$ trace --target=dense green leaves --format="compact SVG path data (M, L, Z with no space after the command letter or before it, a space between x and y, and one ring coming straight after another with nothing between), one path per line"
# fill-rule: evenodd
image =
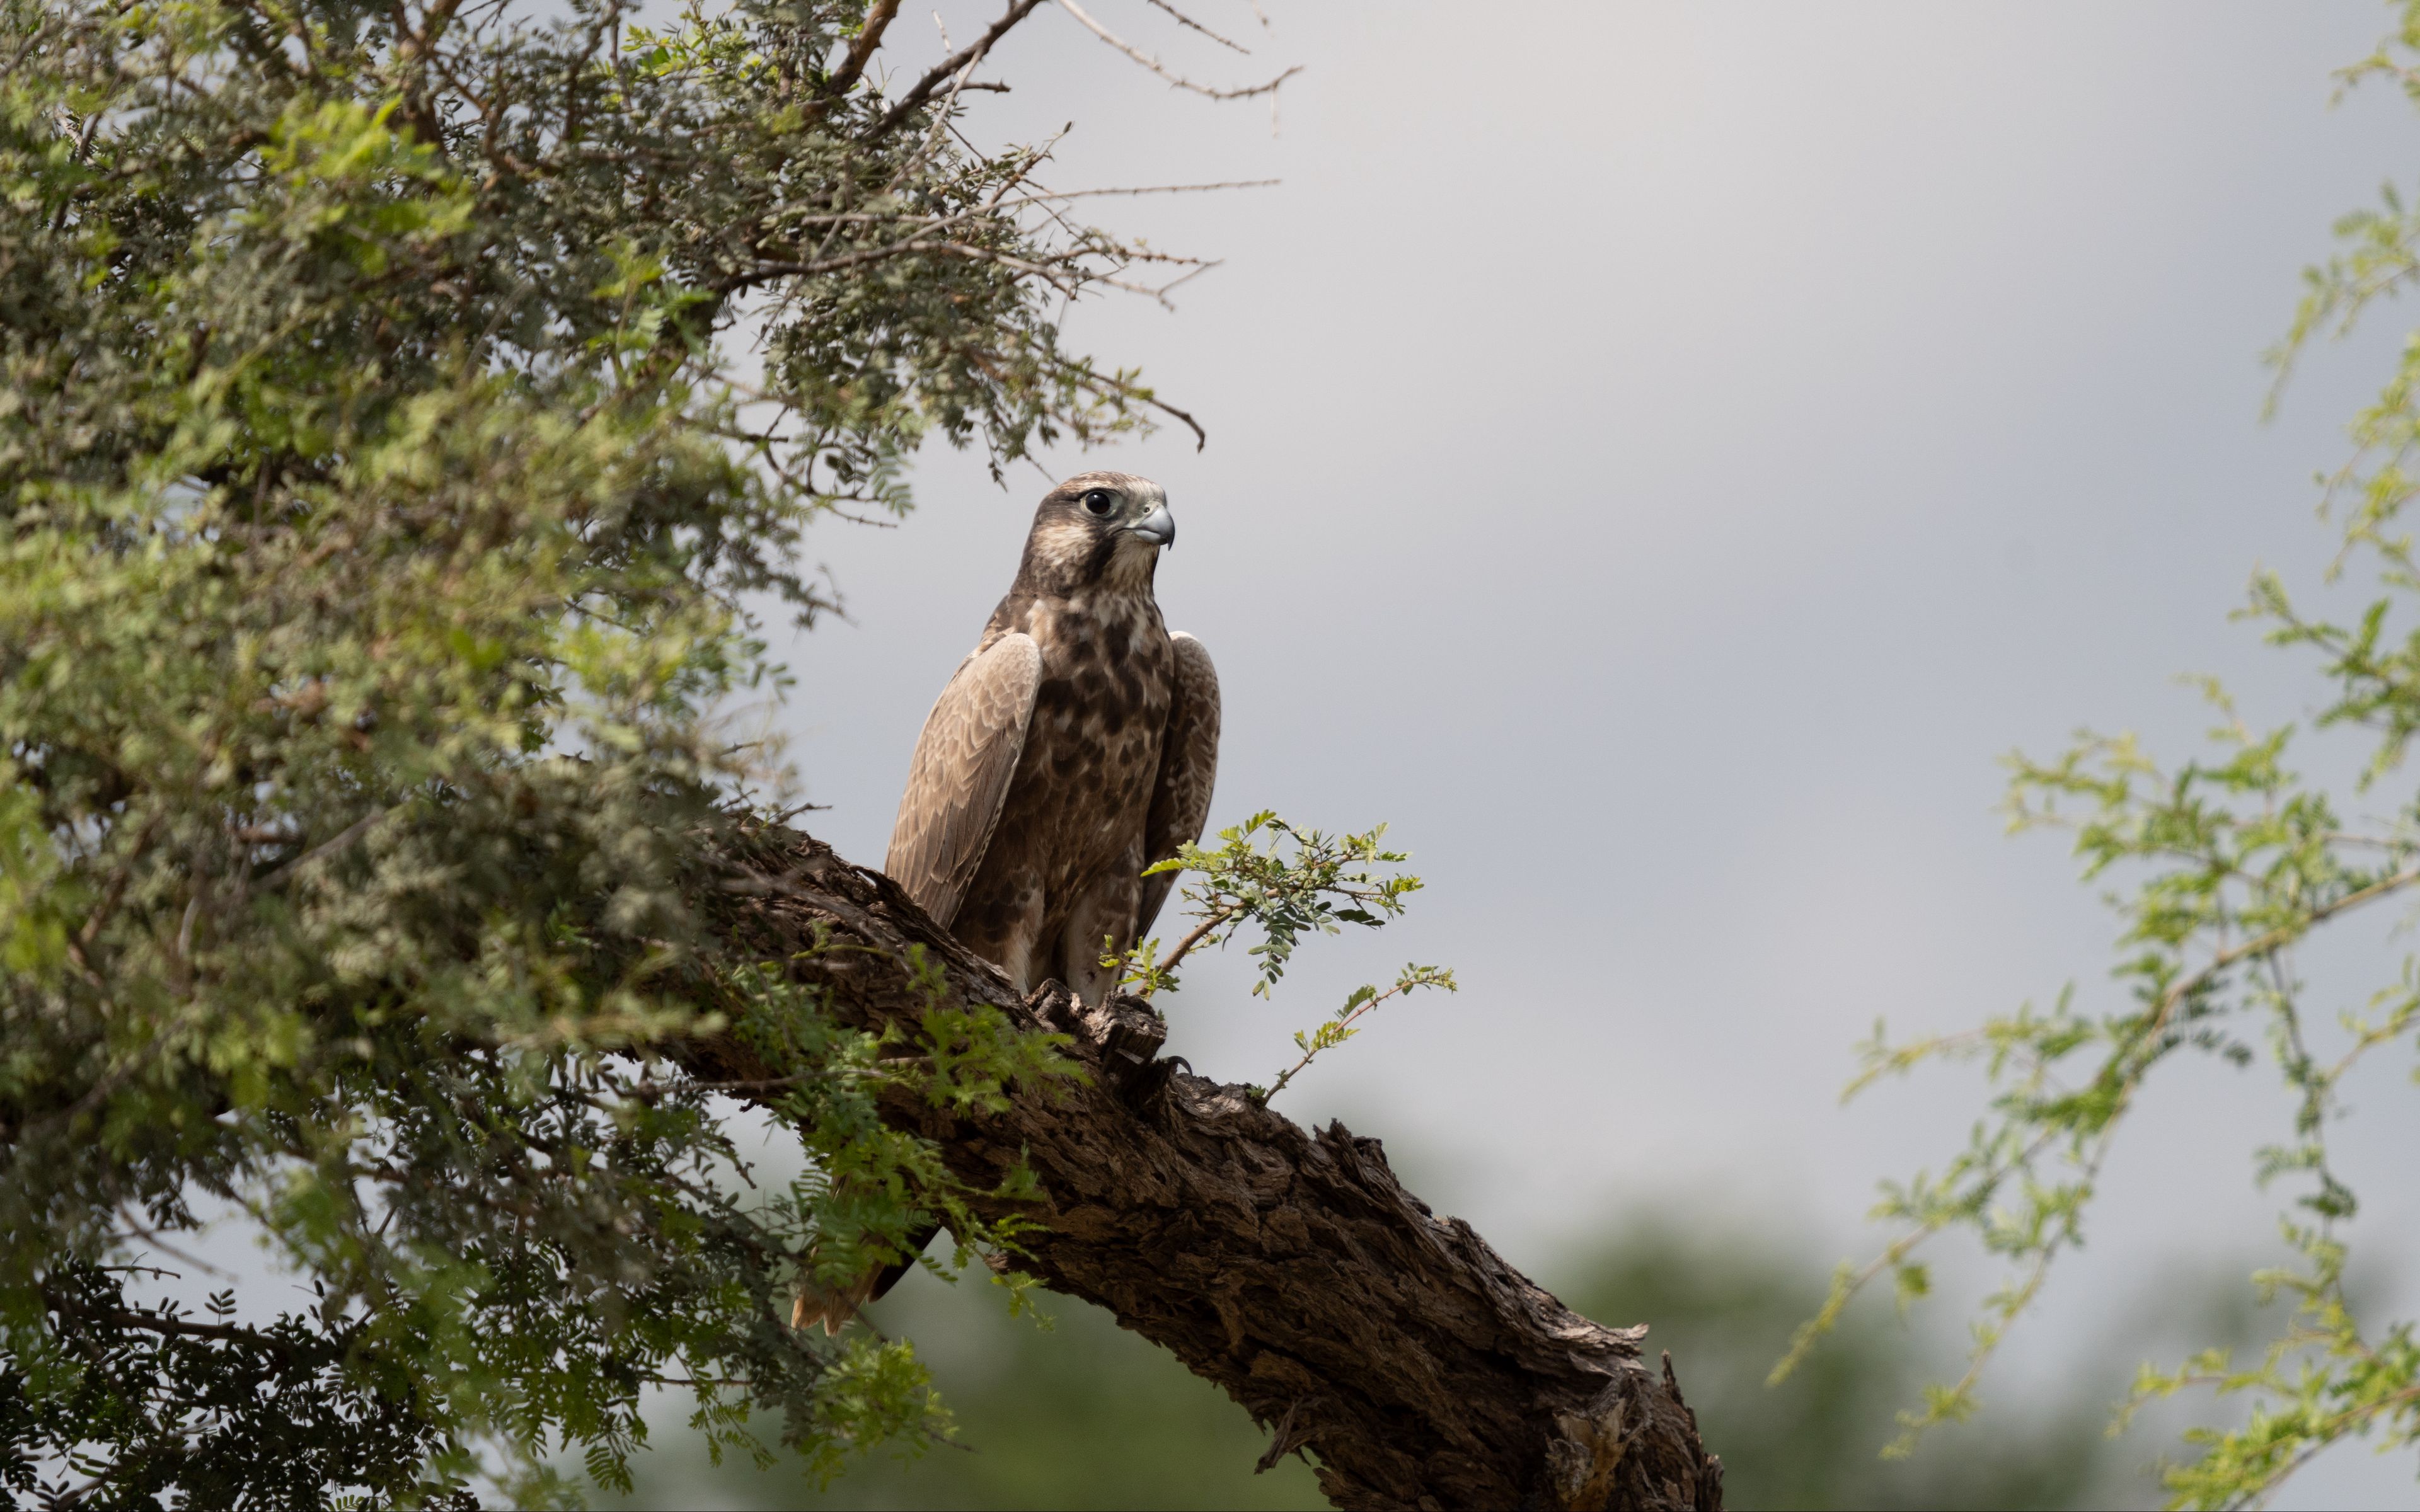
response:
M963 69L908 110L835 69L867 17L863 4L750 0L639 29L616 5L301 0L0 0L0 1461L20 1489L70 1489L100 1504L445 1498L489 1470L555 1500L536 1459L567 1443L615 1482L651 1382L692 1389L703 1427L745 1450L750 1406L824 1469L847 1448L944 1429L905 1346L806 1339L786 1325L802 1268L844 1273L937 1212L971 1246L1009 1240L972 1216L933 1149L876 1116L885 1088L970 1105L1054 1069L1047 1049L937 999L915 1045L886 1045L833 1024L771 964L733 951L691 905L745 827L759 757L717 728L718 709L772 678L747 606L824 607L790 548L821 512L906 506L901 461L929 433L1012 458L1036 440L1128 425L1148 393L1063 350L1047 313L1124 265L1123 248L1050 214L1028 150L982 155L946 127ZM721 1089L682 1077L658 1051L712 1031L780 1045L809 1174L776 1190L750 1189ZM158 1288L176 1234L221 1212L245 1216L318 1288L307 1307L195 1323ZM762 347L762 377L733 376L735 334Z

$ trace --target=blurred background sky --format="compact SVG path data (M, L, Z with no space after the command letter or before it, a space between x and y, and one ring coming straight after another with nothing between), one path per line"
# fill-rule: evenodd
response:
M1239 0L1197 0L1199 19L1254 48L1247 59L1185 35L1139 0L1094 0L1093 12L1195 76L1232 85L1302 65L1271 109L1177 94L1046 7L999 51L970 131L994 142L1068 132L1045 180L1062 190L1278 177L1277 188L1089 202L1095 221L1224 264L1179 291L1173 315L1140 300L1085 302L1068 320L1077 346L1144 375L1206 425L1046 467L1119 466L1164 482L1182 532L1158 579L1170 623L1202 638L1221 670L1226 717L1214 827L1264 807L1331 829L1389 821L1430 885L1404 924L1309 949L1272 1005L1250 998L1238 962L1203 962L1171 1005L1171 1049L1214 1077L1265 1082L1289 1058L1289 1034L1407 958L1454 965L1464 992L1396 1007L1288 1088L1280 1110L1380 1136L1410 1186L1613 1323L1650 1320L1652 1288L1607 1290L1606 1247L1644 1223L1807 1285L1884 1238L1860 1224L1877 1179L1941 1165L1982 1107L1976 1078L1947 1070L1838 1103L1870 1027L1955 1028L2077 982L2083 1007L2109 1004L2110 922L2057 837L2004 838L2001 754L2054 751L2079 724L2132 729L2180 757L2211 719L2176 674L2220 672L2260 724L2308 714L2318 682L2228 616L2257 563L2315 592L2333 548L2313 486L2400 339L2391 321L2307 363L2267 424L2262 364L2335 219L2409 169L2419 133L2404 100L2375 85L2331 109L2331 70L2366 54L2391 17L2375 3L1645 5L1272 0L1266 32ZM1022 466L998 489L976 460L935 451L917 469L922 508L896 532L830 526L814 540L850 610L788 648L799 686L774 716L822 837L877 864L920 721L1010 579L1044 471ZM2290 1129L2274 1072L2179 1065L2152 1083L2076 1256L1985 1388L2011 1413L2073 1392L2080 1359L2129 1374L2144 1297L2274 1258L2274 1201L2253 1191L2249 1151ZM2378 1296L2412 1306L2420 1205L2408 1163L2420 1119L2397 1064L2355 1089L2349 1165L2367 1206L2353 1236ZM2350 1447L2322 1460L2280 1505L2412 1504L2413 1465ZM1959 1308L1990 1275L1947 1242L1935 1366L1954 1370ZM921 5L892 30L900 72L943 52ZM943 1318L963 1304L919 1279L893 1316ZM938 18L962 44L995 8L948 0ZM2364 986L2393 976L2375 933L2354 952Z

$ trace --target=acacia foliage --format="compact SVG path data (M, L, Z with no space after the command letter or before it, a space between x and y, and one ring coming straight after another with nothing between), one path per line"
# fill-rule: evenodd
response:
M1345 923L1374 930L1405 912L1404 897L1425 886L1420 877L1398 871L1384 875L1373 867L1399 868L1410 854L1382 848L1387 824L1359 834L1297 828L1270 810L1262 810L1219 832L1216 848L1187 841L1175 856L1147 868L1145 873L1182 876L1186 912L1197 922L1163 957L1158 939L1137 942L1123 957L1104 956L1102 965L1119 969L1122 983L1146 998L1177 985L1175 967L1198 948L1224 948L1249 923L1263 937L1246 952L1256 960L1253 995L1270 997L1305 935L1338 934ZM1407 963L1388 988L1364 983L1312 1029L1293 1035L1300 1057L1265 1086L1248 1085L1246 1093L1264 1105L1323 1053L1359 1034L1361 1022L1386 1003L1428 989L1459 990L1450 968Z
M2030 1005L1968 1030L1892 1043L1878 1026L1856 1088L1939 1058L1980 1060L1992 1096L1967 1144L1938 1171L1886 1184L1874 1214L1900 1231L1869 1266L1841 1268L1823 1309L1803 1328L1776 1380L1802 1360L1858 1289L1887 1275L1903 1302L1931 1289L1918 1247L1944 1231L1967 1230L2008 1267L2005 1283L1981 1304L1969 1367L1958 1381L1931 1388L1886 1453L1906 1454L1929 1427L1973 1414L1979 1371L2039 1294L2055 1260L2083 1243L2105 1160L2138 1114L2143 1088L2194 1054L2270 1069L2285 1094L2277 1138L2257 1151L2255 1180L2291 1193L2278 1222L2291 1259L2253 1276L2261 1299L2290 1302L2287 1323L2255 1353L2211 1348L2169 1368L2145 1365L2118 1415L2189 1390L2242 1399L2227 1414L2185 1435L2191 1452L2162 1466L2174 1506L2260 1505L2316 1455L2357 1437L2408 1456L2420 1447L2420 1343L2413 1319L2381 1316L2347 1284L2361 1200L2332 1151L2332 1129L2351 1113L2347 1082L2380 1058L2420 1051L2420 954L2363 955L2372 991L2313 990L2299 964L2319 943L2347 946L2345 921L2411 912L2420 894L2420 811L2407 758L2420 719L2420 566L2408 517L2420 495L2420 334L2411 336L2378 399L2352 419L2352 455L2326 480L2321 510L2342 532L2329 578L2358 567L2376 586L2346 618L2306 609L2275 572L2257 574L2242 616L2267 625L2270 643L2313 656L2319 676L2309 725L2254 726L2215 679L2198 679L2218 717L2205 752L2164 763L2132 735L2087 733L2055 758L2012 757L2011 827L2062 829L2118 915L2118 1006L2092 1013L2071 987L2045 1011ZM2380 302L2420 285L2420 213L2390 183L2380 205L2337 222L2338 254L2311 270L2289 334L2271 355L2280 381L2316 339L2347 332ZM2398 0L2397 28L2375 54L2338 74L2343 86L2386 80L2420 107L2420 0ZM2337 731L2366 747L2343 782L2298 770L2294 748Z
M744 0L644 29L613 0L0 0L0 1482L95 1505L446 1499L493 1471L536 1500L561 1497L537 1458L568 1446L616 1483L651 1382L692 1388L701 1427L744 1447L751 1406L821 1467L847 1448L945 1428L905 1346L811 1338L785 1326L801 1267L840 1282L936 1216L974 1245L1009 1238L969 1213L933 1149L876 1118L883 1088L978 1104L1055 1062L984 1011L936 1012L917 1047L842 1030L768 964L733 956L687 901L731 880L715 866L755 759L714 713L773 677L746 606L774 595L809 617L826 605L789 550L821 511L906 508L900 461L931 433L1012 459L1036 441L1135 424L1149 393L1063 350L1050 313L1133 260L1033 188L1034 151L976 151L950 124L977 55L886 96L867 65L894 3ZM814 1157L799 1181L750 1191L715 1094L656 1052L708 1032L775 1041L793 1081L770 1091ZM227 1211L249 1215L312 1289L279 1318L178 1308L132 1260L174 1266L178 1233ZM743 383L725 350L743 330L763 356Z

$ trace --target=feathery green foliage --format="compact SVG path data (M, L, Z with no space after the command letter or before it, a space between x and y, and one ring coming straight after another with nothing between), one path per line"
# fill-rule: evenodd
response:
M2348 1113L2341 1088L2355 1068L2420 1034L2420 957L2403 954L2366 1003L2328 1009L2297 975L2296 950L2331 923L2420 898L2420 800L2410 796L2405 759L2420 720L2420 564L2404 517L2420 492L2420 335L2412 337L2379 399L2352 421L2353 455L2327 483L2323 509L2341 522L2342 545L2330 577L2358 563L2376 572L2377 594L2350 624L2306 614L2274 573L2256 576L2244 616L2267 623L2272 644L2316 655L2328 689L2315 726L2356 733L2370 743L2359 778L2340 787L2304 777L2288 763L2298 727L2252 728L2213 681L2202 685L2219 717L2208 753L2173 765L2158 762L2128 735L2089 735L2055 760L2013 759L2011 827L2069 830L2088 879L2115 880L2124 1005L2094 1016L2068 990L2047 1012L2028 1007L1971 1030L1893 1044L1877 1026L1857 1088L1934 1059L1981 1059L1993 1089L1990 1110L1942 1173L1887 1184L1874 1214L1900 1233L1868 1267L1841 1267L1829 1298L1774 1374L1788 1374L1866 1284L1888 1273L1903 1301L1930 1289L1916 1248L1943 1230L1969 1229L2010 1268L2008 1283L1984 1302L1968 1371L1956 1383L1931 1388L1889 1452L1903 1455L1928 1427L1972 1414L1978 1374L2063 1254L2080 1244L2101 1170L2149 1078L2190 1052L2273 1068L2290 1100L2289 1136L2259 1151L2255 1179L2294 1190L2280 1227L2297 1259L2254 1277L2262 1295L2292 1302L2292 1319L2248 1363L2213 1349L2168 1371L2146 1366L2124 1411L2196 1387L2250 1399L2247 1422L2190 1432L2199 1455L2164 1472L2175 1504L2211 1507L2258 1504L2310 1458L2351 1437L2407 1451L2420 1446L2420 1351L2412 1321L2366 1317L2345 1284L2357 1196L2330 1157L2329 1129ZM2347 331L2380 301L2420 283L2420 214L2389 187L2380 207L2339 221L2340 254L2314 270L2291 332L2272 357L2280 378L2319 335ZM2420 0L2402 0L2397 33L2340 81L2393 80L2420 106Z
M906 1077L932 1098L982 1101L1054 1062L995 1018L935 1007L915 1057L838 1027L778 969L723 946L688 901L717 882L759 759L717 729L716 709L775 682L745 606L826 607L790 548L821 512L907 507L900 464L928 434L1013 458L1035 442L1134 425L1149 393L1062 349L1051 312L1132 260L1032 186L1036 152L979 153L947 127L970 65L893 99L864 81L864 0L740 0L644 29L613 0L0 0L0 1483L106 1506L458 1500L482 1473L558 1502L539 1456L575 1445L598 1481L621 1484L651 1382L692 1389L702 1427L749 1453L751 1407L821 1471L848 1449L947 1431L905 1345L813 1340L786 1326L802 1264L842 1277L934 1213L973 1245L1008 1241L970 1215L933 1149L877 1119L876 1095ZM779 1042L797 1076L783 1107L812 1157L798 1181L750 1192L718 1094L660 1058L667 1041L716 1030ZM283 1317L193 1316L151 1287L178 1233L230 1211L256 1223L313 1293ZM757 342L762 376L733 376L734 334Z
M1404 897L1424 886L1419 877L1406 873L1379 874L1372 866L1399 867L1409 854L1383 849L1384 823L1365 833L1336 835L1297 828L1267 810L1219 832L1218 847L1185 844L1175 856L1146 869L1145 874L1192 874L1183 892L1196 925L1161 958L1158 939L1139 942L1123 955L1106 954L1100 964L1121 972L1121 984L1147 996L1176 984L1175 966L1197 947L1223 947L1248 923L1259 929L1263 939L1247 951L1257 960L1254 995L1269 996L1305 934L1338 934L1344 923L1376 929L1404 912ZM1268 1087L1247 1089L1264 1103L1324 1051L1334 1048L1359 1032L1360 1021L1385 1002L1425 989L1458 990L1450 968L1407 964L1387 989L1369 983L1355 989L1326 1020L1293 1037L1302 1056Z

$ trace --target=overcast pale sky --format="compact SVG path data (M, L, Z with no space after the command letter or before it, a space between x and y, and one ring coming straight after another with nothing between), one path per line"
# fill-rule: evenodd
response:
M2257 563L2314 584L2331 553L2311 482L2394 345L2388 326L2312 363L2265 426L2261 364L2334 219L2405 171L2418 134L2401 100L2376 88L2331 110L2329 70L2365 53L2389 18L2376 4L1518 5L1268 0L1274 29L1208 0L1202 17L1255 49L1247 59L1185 39L1140 4L1094 10L1200 76L1237 84L1300 63L1280 111L1177 95L1047 8L1004 46L976 131L1026 140L1074 121L1049 178L1060 188L1278 177L1275 189L1092 203L1104 224L1225 263L1181 290L1173 316L1139 301L1078 307L1078 344L1145 374L1210 429L1205 452L1181 431L1048 468L1116 465L1163 481L1183 532L1158 579L1171 625L1201 636L1220 666L1227 715L1214 826L1263 807L1329 828L1388 821L1431 884L1404 925L1310 949L1273 1006L1248 998L1240 968L1206 964L1171 1006L1172 1046L1207 1075L1265 1081L1342 991L1412 958L1455 965L1461 995L1403 1006L1288 1089L1282 1109L1381 1136L1410 1182L1550 1281L1559 1242L1645 1206L1705 1206L1846 1255L1880 1239L1858 1226L1876 1179L1941 1164L1981 1105L1972 1080L1942 1072L1841 1108L1836 1096L1871 1024L1952 1028L2074 982L2104 1002L2111 927L2057 839L2002 837L2000 754L2054 748L2080 723L2132 728L2180 753L2208 721L2175 673L2226 673L2260 720L2306 714L2318 687L2227 616ZM828 530L816 541L853 612L794 647L799 687L778 718L825 837L876 863L920 720L1009 579L1043 473L1020 468L1004 492L945 453L920 467L921 511L898 532ZM2199 1067L2155 1084L2108 1178L2089 1252L2061 1273L2012 1370L2061 1357L2112 1299L2180 1262L2263 1254L2274 1206L2251 1191L2247 1152L2288 1128L2274 1074ZM2397 1065L2367 1086L2352 1155L2371 1252L2412 1287L2413 1099ZM2412 1467L2351 1451L2288 1491L2289 1504L2411 1504ZM939 8L960 43L989 17L990 0ZM900 68L942 41L917 7Z

